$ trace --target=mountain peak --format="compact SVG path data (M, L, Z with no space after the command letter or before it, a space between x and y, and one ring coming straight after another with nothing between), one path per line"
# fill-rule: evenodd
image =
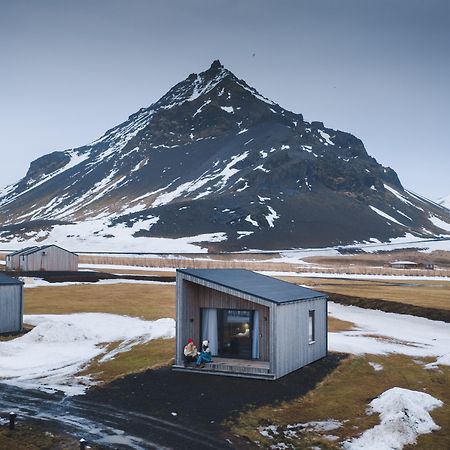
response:
M219 70L224 68L225 67L221 64L220 60L216 59L218 60L214 60L210 67L210 70Z
M216 60L204 71L192 74L174 86L158 101L130 116L128 120L107 131L103 137L86 146L44 156L32 163L26 176L15 185L0 193L0 243L49 240L61 239L78 246L86 244L86 230L91 230L91 240L104 248L108 239L115 246L124 236L126 248L133 242L146 244L145 238L199 238L216 250L305 248L311 246L333 246L373 240L384 241L410 234L428 238L444 234L450 219L449 211L405 191L393 170L383 167L367 154L362 142L351 134L327 128L322 122L306 122L301 115L288 111L260 94ZM76 231L76 221L84 221Z

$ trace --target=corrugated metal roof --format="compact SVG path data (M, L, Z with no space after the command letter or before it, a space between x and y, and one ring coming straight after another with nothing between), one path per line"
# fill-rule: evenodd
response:
M0 273L0 285L10 285L23 284L23 282L17 279L6 275L2 273Z
M293 302L326 296L326 294L283 281L247 270L241 269L178 269L177 271L226 287L278 304Z

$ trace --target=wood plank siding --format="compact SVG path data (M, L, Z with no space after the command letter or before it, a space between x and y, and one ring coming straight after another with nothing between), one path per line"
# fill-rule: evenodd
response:
M278 280L261 280L257 274L248 275L250 282L246 284L247 273L237 272L235 279L232 272L222 273L197 270L199 276L192 270L177 271L177 311L176 334L176 370L183 370L183 348L188 338L192 338L197 345L201 339L201 308L233 309L259 311L259 347L260 355L259 362L265 367L260 367L247 360L233 362L232 358L218 358L204 368L210 373L230 375L277 379L327 355L327 297L321 293L290 285L283 284ZM261 290L261 285L267 286L267 291Z
M274 326L273 330L274 350L274 357L272 367L272 371L278 378L285 375L327 355L327 316L326 297L293 303L282 304L277 307L273 320ZM314 343L309 343L308 326L309 311L315 311L315 339Z
M7 268L10 270L16 270L25 272L44 271L78 271L78 255L57 246L52 245L36 249L36 250L29 253L7 256Z
M270 325L270 308L261 304L258 304L231 294L232 290L222 287L216 285L207 287L201 284L208 283L207 281L197 279L192 281L188 281L189 276L177 273L177 364L182 364L182 353L185 343L188 338L192 338L194 342L199 343L201 338L200 334L201 320L201 308L235 309L256 310L260 311L259 320L259 337L260 359L268 362L270 350L269 345L270 335L269 331Z
M0 285L0 333L18 332L22 330L23 310L23 304L22 285Z

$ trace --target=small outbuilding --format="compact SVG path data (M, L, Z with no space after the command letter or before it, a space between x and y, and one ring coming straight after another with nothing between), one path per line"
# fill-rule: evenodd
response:
M78 255L56 245L47 245L39 247L39 246L30 247L17 251L6 256L6 270L26 272L47 271L78 271Z
M5 333L12 333L21 331L23 324L23 282L19 281L18 279L10 277L4 274L0 273L0 334Z
M197 370L183 365L183 349L189 337L197 344L208 339L213 359L200 372L253 378L276 379L326 356L327 352L327 296L322 293L247 270L237 269L177 269L176 353L175 370Z
M416 262L410 261L394 261L390 263L391 268L408 269L413 269L418 267L418 265Z

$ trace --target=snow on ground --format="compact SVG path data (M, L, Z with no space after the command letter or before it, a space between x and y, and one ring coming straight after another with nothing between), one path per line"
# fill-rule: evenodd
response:
M24 322L36 326L30 332L13 340L0 343L0 382L30 389L38 389L50 392L61 391L68 395L83 394L88 387L94 383L87 377L76 376L89 361L98 356L103 355L103 359L107 360L121 352L127 351L136 344L148 342L153 339L173 338L175 334L175 320L168 318L153 321L146 321L136 318L103 313L81 313L65 315L24 315ZM112 354L107 351L107 343L122 341L119 349L113 350Z
M380 364L373 362L369 362L368 364L376 371L380 371L384 369L383 365L381 364Z
M207 248L201 246L201 242L219 242L227 239L227 235L223 233L212 233L173 239L167 238L139 237L133 237L134 233L140 229L148 229L150 221L142 221L130 227L120 224L110 228L104 219L96 219L68 225L56 225L49 233L42 231L31 236L26 240L12 236L4 238L6 242L0 242L1 250L16 250L27 246L49 244L55 244L76 252L110 251L113 247L114 251L134 252L141 252L150 251L155 253L166 252L181 253L179 252L207 253ZM149 220L153 223L156 218Z
M321 437L334 442L339 437L328 434L323 434L340 428L343 423L337 420L331 419L324 421L314 421L303 423L289 424L283 427L279 427L275 425L260 426L257 430L264 437L273 440L277 440L281 437L285 437L289 439L298 438L298 433L309 432L314 432L319 433ZM269 447L272 449L289 448L295 448L290 444L287 446L284 442L279 442Z
M437 357L436 362L427 366L433 369L437 364L450 365L450 324L444 322L430 320L425 318L361 308L353 306L345 306L328 301L329 315L338 319L351 322L356 325L356 330L329 333L329 350L355 354L383 354L395 353L418 357Z
M403 237L392 239L388 242L381 242L375 239L370 239L371 242L357 243L349 245L334 247L310 248L287 250L278 250L281 256L272 260L275 262L283 262L304 264L303 258L315 256L341 256L340 250L350 251L355 250L362 250L369 253L373 253L381 251L388 251L405 249L410 248L417 248L424 252L430 252L436 250L445 250L450 251L450 239L427 239L419 238L407 232ZM257 250L262 253L265 251Z
M368 414L379 413L381 422L373 428L366 431L359 437L349 442L344 443L343 448L349 450L392 450L401 449L406 445L415 443L418 435L430 433L441 428L433 420L428 412L443 405L441 401L426 393L395 387L386 391L369 404Z
M446 281L450 280L450 277L431 276L409 275L368 275L356 273L337 273L321 272L282 272L284 276L290 276L316 278L342 278L348 280L398 280L421 281ZM263 272L266 274L272 274L276 276L277 272Z

